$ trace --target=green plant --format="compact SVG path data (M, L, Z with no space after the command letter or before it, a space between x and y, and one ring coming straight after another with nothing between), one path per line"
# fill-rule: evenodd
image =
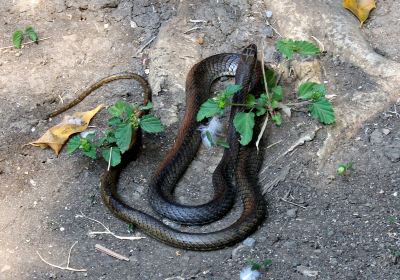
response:
M352 169L353 164L350 160L350 162L343 164L339 164L338 169L337 167L337 171L338 175L343 176L347 175L350 169Z
M251 270L255 270L259 271L263 269L267 271L272 263L272 260L270 259L266 259L261 263L259 263L253 260L250 259L246 261L249 266L250 264Z
M32 26L27 26L29 27L26 27L24 32L20 30L15 31L12 36L12 41L15 48L20 49L22 46L22 42L24 38L24 35L27 35L29 39L33 42L38 43L39 39L39 38L36 32Z
M202 104L197 115L197 121L201 121L206 118L223 115L227 106L240 106L245 108L245 111L236 113L233 120L233 124L236 130L240 135L240 141L241 145L247 145L253 139L253 130L255 123L255 117L266 115L268 121L269 117L273 123L279 127L282 123L282 117L281 110L287 113L291 110L289 106L306 105L312 117L324 124L331 124L335 122L335 116L332 104L326 96L326 87L322 84L311 82L307 82L300 85L298 91L298 98L303 102L288 104L283 104L283 89L278 83L276 74L273 70L269 69L263 72L263 80L265 88L265 92L261 93L257 97L252 94L248 94L246 101L240 104L231 102L232 96L241 90L241 85L231 85L221 92L215 97L209 99ZM296 41L289 39L282 39L277 42L276 47L286 58L291 59L295 53L302 55L316 55L321 51L313 44L306 41Z
M150 101L146 106L142 106L132 105L124 101L118 101L107 109L110 116L108 123L109 128L104 132L104 136L96 141L93 133L89 134L85 137L78 135L75 136L70 139L67 146L67 153L70 154L79 150L85 155L93 159L97 158L98 151L100 150L102 157L112 166L118 165L121 161L121 155L128 150L131 144L133 133L140 127L144 132L155 133L162 132L164 127L159 119L152 115L148 114L139 117L143 111L151 109L153 105Z
M282 39L277 41L276 46L277 50L286 58L288 59L292 59L293 55L296 53L302 55L315 55L320 53L320 49L310 42L306 41L301 41L289 39Z

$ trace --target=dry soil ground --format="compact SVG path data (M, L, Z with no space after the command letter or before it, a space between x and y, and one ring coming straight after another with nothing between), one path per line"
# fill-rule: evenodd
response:
M136 241L119 240L109 235L88 237L88 230L103 230L99 225L87 219L76 217L81 213L103 222L119 235L129 235L127 225L113 217L103 204L99 195L99 176L105 168L105 164L62 153L58 158L49 151L23 145L38 137L60 118L49 122L43 120L44 115L60 105L60 99L71 100L80 89L101 77L126 70L145 74L145 69L150 69L149 77L155 92L156 113L168 126L166 132L157 136L146 135L143 153L137 162L132 163L123 176L121 189L125 199L131 204L149 211L146 194L146 182L172 142L184 110L184 77L192 64L207 55L227 51L237 51L250 42L260 43L260 38L264 38L267 50L277 38L265 21L269 1L217 1L83 0L1 0L0 5L0 47L10 45L11 32L29 25L34 26L40 37L49 39L19 49L0 49L0 279L238 279L240 271L249 259L257 261L273 260L269 270L262 272L261 279L400 279L400 123L395 104L375 116L358 131L352 139L337 147L332 155L321 159L316 155L330 129L320 128L314 138L285 156L280 156L302 136L311 134L319 125L303 112L296 112L279 128L268 128L268 144L279 143L265 150L265 161L262 168L260 184L266 191L269 215L258 231L250 237L256 241L213 252L192 252L169 247L149 238ZM319 58L324 70L322 77L331 93L346 97L357 98L359 92L376 90L375 79L341 58L339 53L328 53ZM399 62L399 4L394 0L378 1L378 7L362 31L376 51ZM220 156L220 151L203 152L181 183L176 193L181 201L199 202L207 200L211 173ZM119 99L140 101L139 90L135 82L123 81L104 87L73 110L85 110L102 103L109 105ZM65 265L68 250L76 240L71 256L71 268L85 268L88 272L74 272L53 268L41 261L37 252L51 263ZM130 262L120 261L95 251L94 244L100 244L129 257ZM352 161L354 167L345 178L335 175L336 164ZM281 79L289 99L294 91L293 77ZM238 204L233 214L210 228L225 227L241 210ZM142 53L137 54L138 49L155 36L154 40ZM275 63L280 58L270 54L267 59ZM99 124L105 117L103 112L94 122ZM177 83L168 79L175 75ZM352 16L343 9L343 16ZM196 26L201 28L182 33ZM133 235L143 236L140 230Z

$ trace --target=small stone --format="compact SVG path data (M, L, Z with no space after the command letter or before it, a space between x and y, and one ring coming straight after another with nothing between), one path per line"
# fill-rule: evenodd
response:
M294 247L295 247L296 243L295 241L287 241L283 243L283 247L288 249Z
M384 154L391 162L395 163L400 161L400 147L392 146L394 147L386 147L384 150Z
M0 271L2 273L11 269L11 266L6 264L6 265L3 266Z
M198 45L203 45L204 43L204 37L202 36L197 38L196 39L196 43L200 44Z
M305 276L314 277L316 277L317 276L319 272L317 271L310 270L306 267L301 265L296 267L296 270Z
M60 230L62 232L66 229L64 227L60 227L59 231Z
M150 72L150 70L149 69L145 69L144 71L147 76Z
M382 131L383 134L388 135L391 131L389 129L385 128L383 128Z
M243 241L243 245L244 245L251 248L255 246L256 240L253 238L247 238Z
M130 24L131 28L137 28L138 26L136 22L132 20L131 19Z
M20 57L22 54L22 52L19 52L15 53L16 58L17 57Z
M370 142L374 144L380 144L384 141L382 133L378 130L380 129L376 129L371 133L370 138Z
M32 186L35 187L37 186L37 183L32 179L29 180L29 181Z
M108 29L109 28L109 24L107 23L105 24L104 25L104 29Z
M288 210L287 209L286 215L291 218L296 218L297 214L297 208L293 208Z
M273 14L274 13L270 10L268 10L265 12L265 16L268 18L271 18Z

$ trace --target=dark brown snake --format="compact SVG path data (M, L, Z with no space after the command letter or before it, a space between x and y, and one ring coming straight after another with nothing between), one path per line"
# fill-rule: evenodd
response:
M174 188L196 154L201 142L196 115L201 104L210 97L210 89L214 80L222 76L235 76L235 83L243 86L242 90L234 96L233 103L243 103L247 94L259 79L254 77L260 72L256 56L257 50L255 45L250 45L240 54L220 54L209 57L194 65L187 76L186 89L186 111L174 145L157 170L150 183L149 190L150 199L153 209L161 215L183 224L206 224L221 218L231 209L236 191L240 193L243 206L242 214L238 220L226 228L214 232L204 233L197 233L181 232L166 225L152 216L129 206L120 199L117 193L118 180L121 172L129 162L136 158L141 144L141 130L137 131L133 148L123 155L123 159L120 165L105 172L101 180L101 194L104 202L114 215L126 222L133 224L147 234L160 241L172 246L192 250L214 250L231 245L243 239L256 230L265 217L265 204L257 185L259 163L254 143L250 143L247 147L240 146L238 136L233 127L232 122L234 114L239 111L239 107L232 107L231 112L227 137L230 148L225 150L222 158L213 174L214 198L207 203L196 206L181 205L175 202L173 196ZM130 77L140 82L145 92L145 103L151 99L149 87L142 77L138 78L129 73ZM79 101L65 106L50 116L53 116L68 109L83 100L90 92L94 90L92 85L91 90L87 90L78 97ZM97 83L97 88L104 84L104 80Z

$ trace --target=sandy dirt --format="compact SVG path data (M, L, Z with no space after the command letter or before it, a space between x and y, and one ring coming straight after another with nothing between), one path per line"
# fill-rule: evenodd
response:
M77 216L82 213L103 223L118 235L130 235L127 225L113 216L102 203L99 191L99 177L106 167L105 163L62 152L58 158L50 151L23 145L37 138L61 119L44 120L45 115L75 97L80 90L101 77L124 71L133 71L148 77L154 91L155 114L168 125L164 134L145 135L142 155L123 173L120 190L125 200L137 207L151 212L146 194L146 183L172 143L185 107L184 83L187 72L194 63L209 55L224 52L237 52L249 43L264 41L267 62L275 64L283 60L271 50L278 37L266 22L265 12L269 6L261 1L202 1L92 0L56 0L3 0L0 4L0 273L0 279L239 279L239 274L250 259L259 262L269 259L273 261L267 271L262 271L260 279L400 279L400 122L396 103L370 118L352 138L334 149L334 153L322 159L317 154L329 132L303 112L296 112L279 127L270 126L267 131L267 145L278 143L265 150L264 161L260 175L260 185L265 191L265 199L268 205L268 217L256 233L243 243L215 252L192 252L169 247L150 238L133 241L119 240L109 235L88 236L88 231L102 231L103 227L90 220ZM376 91L378 77L369 75L335 54L328 52L317 59L321 66L321 80L325 81L329 92L343 98L357 98L359 92ZM399 5L395 0L378 1L378 7L361 31L378 54L399 62L399 22L396 12ZM209 199L211 174L221 155L221 150L207 151L203 149L177 188L177 197L181 202L200 203ZM134 81L119 81L101 88L71 111L88 110L101 103L110 105L119 99L141 102L141 90ZM25 46L22 50L9 49L11 33L30 25L35 27L43 41ZM71 253L70 267L85 268L87 272L75 272L53 268L42 261L37 252L50 263L65 266L69 249L77 241ZM130 258L129 262L117 260L95 251L95 244L100 244ZM204 228L210 230L227 226L240 214L240 203L236 203L234 210L227 218ZM281 82L288 100L293 98L297 76L284 76ZM314 138L286 155L282 156L298 139L317 130ZM353 161L353 169L344 177L336 175L337 164ZM104 123L107 115L103 111L94 120L93 125ZM137 53L151 38L155 38L142 52ZM133 236L146 236L137 229ZM344 9L343 16L352 16Z

